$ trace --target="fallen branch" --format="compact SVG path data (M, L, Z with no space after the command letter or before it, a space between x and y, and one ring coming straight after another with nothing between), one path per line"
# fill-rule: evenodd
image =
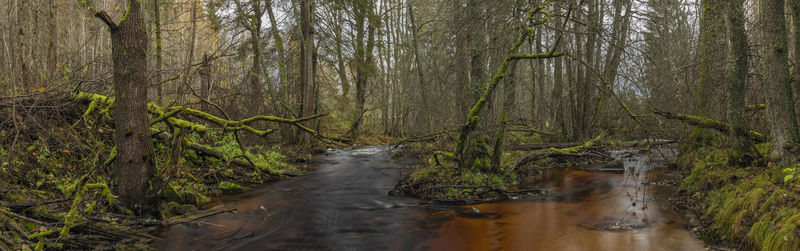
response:
M601 133L601 134L591 140L588 141L581 145L572 147L562 148L557 148L553 147L549 150L556 152L565 154L569 154L578 152L590 147L594 145L598 142L603 138L605 137L605 133Z
M56 200L34 201L30 201L15 203L8 203L0 201L0 206L3 206L8 207L14 209L19 209L31 207L36 206L54 204L68 202L72 200L68 199L56 199Z
M538 150L554 148L562 148L578 146L583 144L583 142L571 142L569 143L560 143L542 144L538 144L516 145L509 145L504 148L507 150L526 150L530 151L534 150Z
M668 119L677 120L699 127L713 129L723 133L727 135L730 129L728 123L721 121L714 120L706 117L697 116L685 114L675 114L670 112L664 111L656 110L652 112L654 113ZM753 140L758 143L766 142L768 140L764 135L753 130L748 130L747 135Z
M162 222L162 226L168 226L185 223L212 216L224 213L233 212L238 209L227 207L220 205L200 212L196 214L176 217Z
M400 139L390 144L395 146L393 147L395 148L404 143L412 142L416 142L429 141L434 139L440 135L458 131L456 130L458 129L446 129L448 130L444 130L417 137L411 137Z

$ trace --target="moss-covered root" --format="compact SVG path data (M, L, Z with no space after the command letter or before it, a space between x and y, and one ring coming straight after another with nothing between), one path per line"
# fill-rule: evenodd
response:
M114 202L114 198L110 191L109 187L104 183L96 183L86 184L89 175L85 175L74 184L72 189L67 188L67 194L71 194L72 190L77 187L77 189L74 194L75 196L71 205L70 209L65 218L64 225L61 229L60 234L60 238L66 238L69 234L71 227L75 225L79 218L78 214L83 201L82 196L90 189L100 189L103 197L111 204Z
M601 133L601 134L591 140L590 140L586 142L582 145L573 147L559 149L557 148L551 148L550 150L554 152L565 154L569 154L576 153L590 147L594 145L605 137L606 133Z

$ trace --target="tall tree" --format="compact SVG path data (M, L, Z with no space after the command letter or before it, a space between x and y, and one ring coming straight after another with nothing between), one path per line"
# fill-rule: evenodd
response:
M99 12L94 15L105 22L111 34L113 68L113 85L116 98L115 103L115 140L117 153L113 177L116 184L115 189L122 202L137 211L142 212L151 208L152 202L147 196L149 182L155 175L155 163L152 154L153 148L149 128L149 120L146 107L147 101L148 71L146 53L148 40L139 0L129 0L125 12L125 17L117 24L104 12Z
M747 36L744 23L743 0L730 0L727 4L726 19L726 23L728 38L730 46L728 73L727 77L728 85L728 112L727 116L730 124L730 135L729 140L733 153L731 159L741 164L748 164L753 158L753 146L748 134L748 129L745 106L746 85L748 76L748 49Z
M48 26L48 30L49 38L48 36L47 55L47 67L48 81L52 82L55 78L57 73L57 54L56 45L58 37L57 27L56 12L56 7L55 0L49 0L49 11Z
M155 81L157 86L156 99L156 103L162 103L163 94L162 73L163 58L162 51L162 27L160 13L160 0L153 0L153 11L152 15L154 28L155 40L155 61Z
M367 85L370 75L374 74L374 60L373 51L375 44L375 30L379 24L379 20L374 12L374 8L375 4L374 0L354 0L353 13L355 21L355 29L356 35L354 59L355 65L356 95L356 112L353 125L351 127L351 134L354 139L359 137L363 117L366 111L365 108Z
M314 38L313 17L314 13L313 4L314 0L302 0L300 13L301 17L301 29L303 40L302 39L303 44L301 50L301 71L302 95L303 99L302 106L302 115L307 117L313 115L314 111L314 71L315 65L313 60L315 51L314 46ZM311 135L307 134L304 134L304 142L310 143ZM311 128L311 121L307 121L305 126Z
M787 30L785 25L784 6L785 2L781 0L760 0L759 5L759 19L761 26L761 44L761 62L764 88L766 97L767 113L770 122L772 149L770 156L771 159L784 163L796 160L799 140L795 109L793 103L793 97L789 75Z
M408 9L410 24L409 30L411 30L412 38L412 47L413 47L415 62L414 60L415 69L418 79L419 89L418 89L421 105L419 110L422 115L422 121L425 123L424 128L426 134L432 131L432 108L428 106L428 100L425 79L420 59L419 44L416 24L412 5L408 3Z
M702 12L700 16L700 44L698 53L700 56L700 61L698 67L699 79L697 89L697 94L695 99L697 104L695 113L716 118L715 110L721 112L723 107L714 106L722 101L718 92L716 92L718 85L724 81L724 75L725 53L727 50L727 44L724 38L725 34L724 14L725 0L701 0L701 6Z

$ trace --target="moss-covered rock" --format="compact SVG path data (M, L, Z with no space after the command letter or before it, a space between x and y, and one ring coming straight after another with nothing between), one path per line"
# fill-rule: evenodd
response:
M235 193L240 192L245 190L243 187L235 183L231 182L224 181L219 184L219 189L224 193Z
M195 191L191 190L187 191L183 191L181 195L182 199L183 198L182 202L186 204L190 204L198 206L198 207L206 204L212 201L211 199L204 195Z

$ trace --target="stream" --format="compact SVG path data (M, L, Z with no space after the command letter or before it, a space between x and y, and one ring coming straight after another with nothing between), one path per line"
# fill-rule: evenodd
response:
M414 164L406 160L394 160L390 158L391 147L371 146L343 150L330 150L319 157L320 161L311 165L313 172L307 175L274 182L239 195L222 197L223 203L238 209L236 214L226 213L163 229L158 236L163 238L156 246L162 250L321 250L603 250L704 250L704 244L683 227L685 219L659 199L669 194L669 190L646 178L660 170L664 158L674 157L675 151L667 147L645 154L628 151L612 151L611 155L624 160L625 172L595 172L576 169L542 169L540 175L533 175L519 186L544 188L554 195L546 201L521 199L467 206L425 205L412 198L387 195L401 177L401 169Z

